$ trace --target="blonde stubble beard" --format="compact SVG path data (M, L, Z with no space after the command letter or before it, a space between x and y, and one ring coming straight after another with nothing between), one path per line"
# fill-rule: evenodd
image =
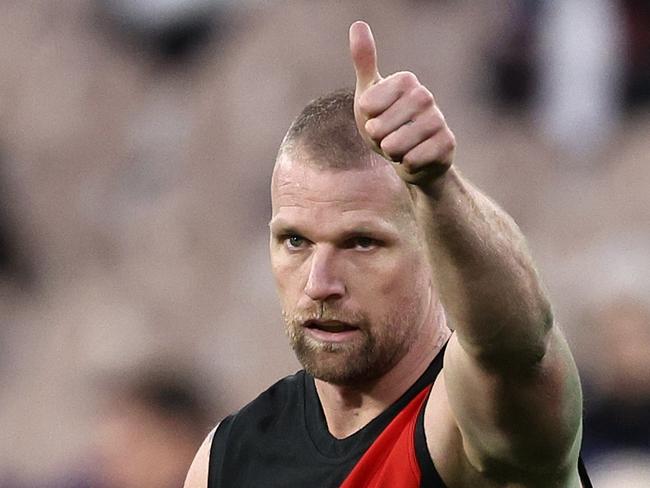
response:
M411 300L404 299L396 308L396 312L387 314L375 324L371 324L364 314L354 311L338 310L326 303L318 303L311 309L298 312L282 311L285 326L285 332L297 358L307 373L320 380L342 386L360 386L373 382L387 373L407 354L418 337L424 316L423 312L426 299L423 295L416 294ZM358 327L362 337L354 341L339 343L318 341L307 334L302 324L310 320L339 321Z

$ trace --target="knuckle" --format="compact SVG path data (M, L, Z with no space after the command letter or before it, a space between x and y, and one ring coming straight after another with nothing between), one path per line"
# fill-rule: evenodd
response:
M416 86L420 83L419 82L415 74L411 72L400 72L396 74L399 86L406 90Z
M384 139L380 141L379 145L382 151L386 154L390 156L393 151L393 145L391 142L390 138L384 138Z
M388 156L392 160L397 160L400 155L397 150L397 147L395 143L392 138L385 138L380 142L379 146L384 154Z
M434 102L433 96L429 90L424 86L422 85L418 85L412 89L410 95L419 108L426 108L432 106Z
M427 136L430 137L434 135L443 128L443 121L435 114L429 114L425 120L426 121L425 126L427 128L426 133Z
M438 112L434 112L427 115L426 124L428 128L427 133L429 137L434 137L439 141L445 137L448 130L445 122L443 117Z
M447 136L445 142L445 149L449 151L451 151L455 149L457 144L455 135L454 134L451 130L447 130Z
M366 122L364 127L368 135L372 138L376 138L379 132L380 126L380 122L375 119L371 119Z
M434 107L434 109L431 114L432 116L432 122L436 127L439 130L446 126L444 125L446 124L444 116L440 110L439 111L438 107Z

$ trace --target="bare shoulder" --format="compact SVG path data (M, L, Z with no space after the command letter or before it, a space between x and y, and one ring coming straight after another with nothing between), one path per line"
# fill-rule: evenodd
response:
M216 430L218 426L218 424L206 437L198 450L190 467L184 484L184 488L207 488L208 484L208 472L211 444Z

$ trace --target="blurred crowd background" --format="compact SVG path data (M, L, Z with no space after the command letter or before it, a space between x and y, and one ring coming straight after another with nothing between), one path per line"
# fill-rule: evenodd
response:
M0 487L179 488L196 448L213 425L277 379L299 368L285 340L267 257L268 187L275 151L293 116L312 98L355 82L346 39L348 27L356 19L368 20L376 35L381 72L411 69L433 91L459 141L456 166L511 213L524 231L580 367L585 391L585 457L597 487L650 487L650 4L644 0L238 0L6 0L0 3Z

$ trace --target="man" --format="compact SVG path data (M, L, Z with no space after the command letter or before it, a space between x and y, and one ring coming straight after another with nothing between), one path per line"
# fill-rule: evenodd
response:
M430 92L410 73L397 73L383 79L378 73L374 40L367 24L358 21L350 28L350 47L357 79L354 96L339 91L309 104L288 131L279 151L272 182L271 256L288 336L304 370L277 383L238 413L225 419L201 446L187 477L185 488L262 486L307 487L587 487L578 470L581 433L581 392L577 372L565 341L556 325L522 237L512 220L452 169L455 140Z

